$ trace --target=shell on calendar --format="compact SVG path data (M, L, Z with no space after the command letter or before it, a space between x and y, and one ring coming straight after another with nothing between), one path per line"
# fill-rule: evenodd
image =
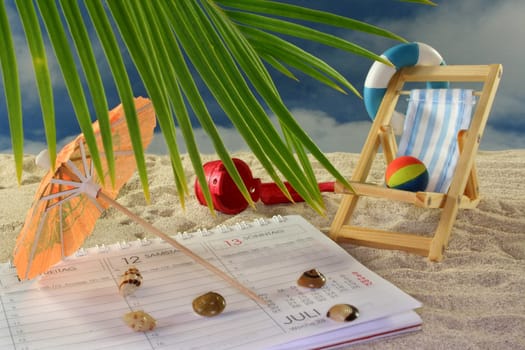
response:
M329 309L326 316L338 322L349 322L354 320L359 317L359 313L358 309L354 306L349 304L336 304Z
M215 292L209 292L195 298L192 303L193 310L198 314L202 316L211 317L215 316L223 312L226 306L225 298L221 295Z
M140 332L149 331L153 330L156 326L156 320L152 316L145 312L141 310L137 311L133 311L125 314L123 317L124 322L131 328L135 331Z
M324 286L326 282L326 279L324 275L316 269L312 269L307 271L306 271L301 275L297 281L297 284L304 287L311 288L320 288Z
M142 276L137 268L131 266L121 277L119 285L119 292L123 297L133 294L138 287L142 284Z

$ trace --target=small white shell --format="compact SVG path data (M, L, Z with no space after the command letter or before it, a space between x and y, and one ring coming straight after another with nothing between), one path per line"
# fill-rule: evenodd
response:
M131 328L135 331L140 332L149 331L153 330L156 326L156 320L151 316L147 313L141 310L137 311L133 311L125 314L123 317L124 322Z
M134 267L130 267L122 276L119 285L119 293L124 297L132 294L142 283L142 277L138 269Z
M329 309L326 316L338 322L349 322L354 320L359 317L359 313L358 309L354 306L349 304L336 304Z

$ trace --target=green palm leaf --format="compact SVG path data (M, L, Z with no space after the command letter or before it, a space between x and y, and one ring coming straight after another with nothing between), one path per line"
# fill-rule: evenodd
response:
M107 164L111 180L113 185L115 184L115 164L112 140L111 135L111 129L108 112L108 106L105 94L105 91L100 73L98 69L88 33L78 5L76 2L65 0L59 0L66 20L68 25L82 65L93 102L96 116L98 120Z
M75 62L66 35L65 30L62 24L58 10L54 2L43 0L38 0L37 3L40 10L40 14L46 27L66 85L78 123L84 135L85 140L90 152L93 163L97 172L101 179L103 179L103 170L100 158L99 151L97 147L88 106L80 76L77 71Z
M289 4L282 3L274 1L260 0L218 0L217 2L228 7L246 11L259 13L287 18L291 18L306 21L325 24L332 26L339 27L351 30L359 31L400 41L406 41L401 37L384 29L364 22L326 12ZM425 2L428 0L413 0L416 2Z
M10 28L8 24L8 18L3 1L0 5L0 62L3 75L3 81L9 118L9 124L12 144L15 160L16 171L18 183L21 182L23 163L23 143L24 137L22 119L22 107L21 94L18 73L18 68L12 36Z
M161 66L148 33L148 29L144 28L147 23L139 19L143 15L142 2L127 2L114 1L107 3L112 15L119 27L122 37L130 51L131 56L141 76L155 109L161 130L165 138L170 156L175 182L179 193L183 194L187 193L182 164L178 150L171 112L162 70ZM134 4L133 8L129 7Z
M132 141L132 145L142 186L143 186L145 197L149 202L149 189L145 161L142 143L136 141L140 139L140 131L137 126L137 117L133 97L133 93L122 55L109 20L102 4L97 1L87 1L85 4L98 36L114 78L118 93L121 99Z
M50 164L54 167L56 156L56 137L55 116L51 78L47 61L46 53L35 7L31 2L20 0L15 0L26 35L28 46L31 54L40 101L45 132L50 158ZM14 149L15 154L15 158L21 156L18 149ZM21 124L21 116L18 116ZM11 118L16 117L10 114Z
M196 174L210 207L211 200L190 116L191 110L212 141L218 155L247 200L251 203L250 193L245 187L223 142L194 78L197 74L274 181L286 192L282 177L286 178L298 193L318 212L325 210L308 155L313 156L338 180L350 186L305 132L287 108L266 68L268 63L292 79L297 79L289 68L298 70L343 93L350 91L359 95L353 85L330 65L287 40L289 36L317 42L374 60L385 61L380 56L354 43L309 27L307 23L321 23L400 41L404 39L386 30L367 23L325 12L275 1L255 0L164 0L92 1L78 2L63 0L57 2L45 0L30 1L15 0L33 62L48 146L53 164L56 152L56 130L52 83L44 42L45 38L40 28L42 22L60 67L80 128L84 134L97 170L101 174L102 165L90 121L95 118L99 121L108 168L114 176L114 164L106 94L88 30L91 23L102 47L124 109L145 197L149 199L147 172L133 98L134 94L124 58L129 55L153 104L170 157L175 182L182 201L188 192L175 132L180 129ZM0 59L9 117L9 123L18 178L22 171L23 137L21 89L16 66L16 51L4 3L0 7ZM277 116L280 130L275 127L270 117L270 111ZM95 116L90 116L89 100L92 104ZM433 4L428 0L412 0L424 4ZM83 70L77 70L77 57Z

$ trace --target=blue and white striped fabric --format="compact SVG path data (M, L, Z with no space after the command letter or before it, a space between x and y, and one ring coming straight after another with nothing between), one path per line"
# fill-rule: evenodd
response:
M411 91L403 132L399 143L398 156L409 155L417 158L425 164L429 173L429 182L426 191L446 193L452 180L459 155L457 135L460 130L469 128L474 101L473 90L457 89L417 89Z

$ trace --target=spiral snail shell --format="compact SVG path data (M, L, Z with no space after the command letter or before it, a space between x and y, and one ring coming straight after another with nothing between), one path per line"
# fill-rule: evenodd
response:
M326 279L324 275L316 269L312 269L307 271L306 271L301 275L297 281L297 284L304 287L311 288L320 288L324 286L326 282Z
M137 268L131 266L121 277L119 285L119 292L123 297L133 294L138 287L142 284L142 276Z

